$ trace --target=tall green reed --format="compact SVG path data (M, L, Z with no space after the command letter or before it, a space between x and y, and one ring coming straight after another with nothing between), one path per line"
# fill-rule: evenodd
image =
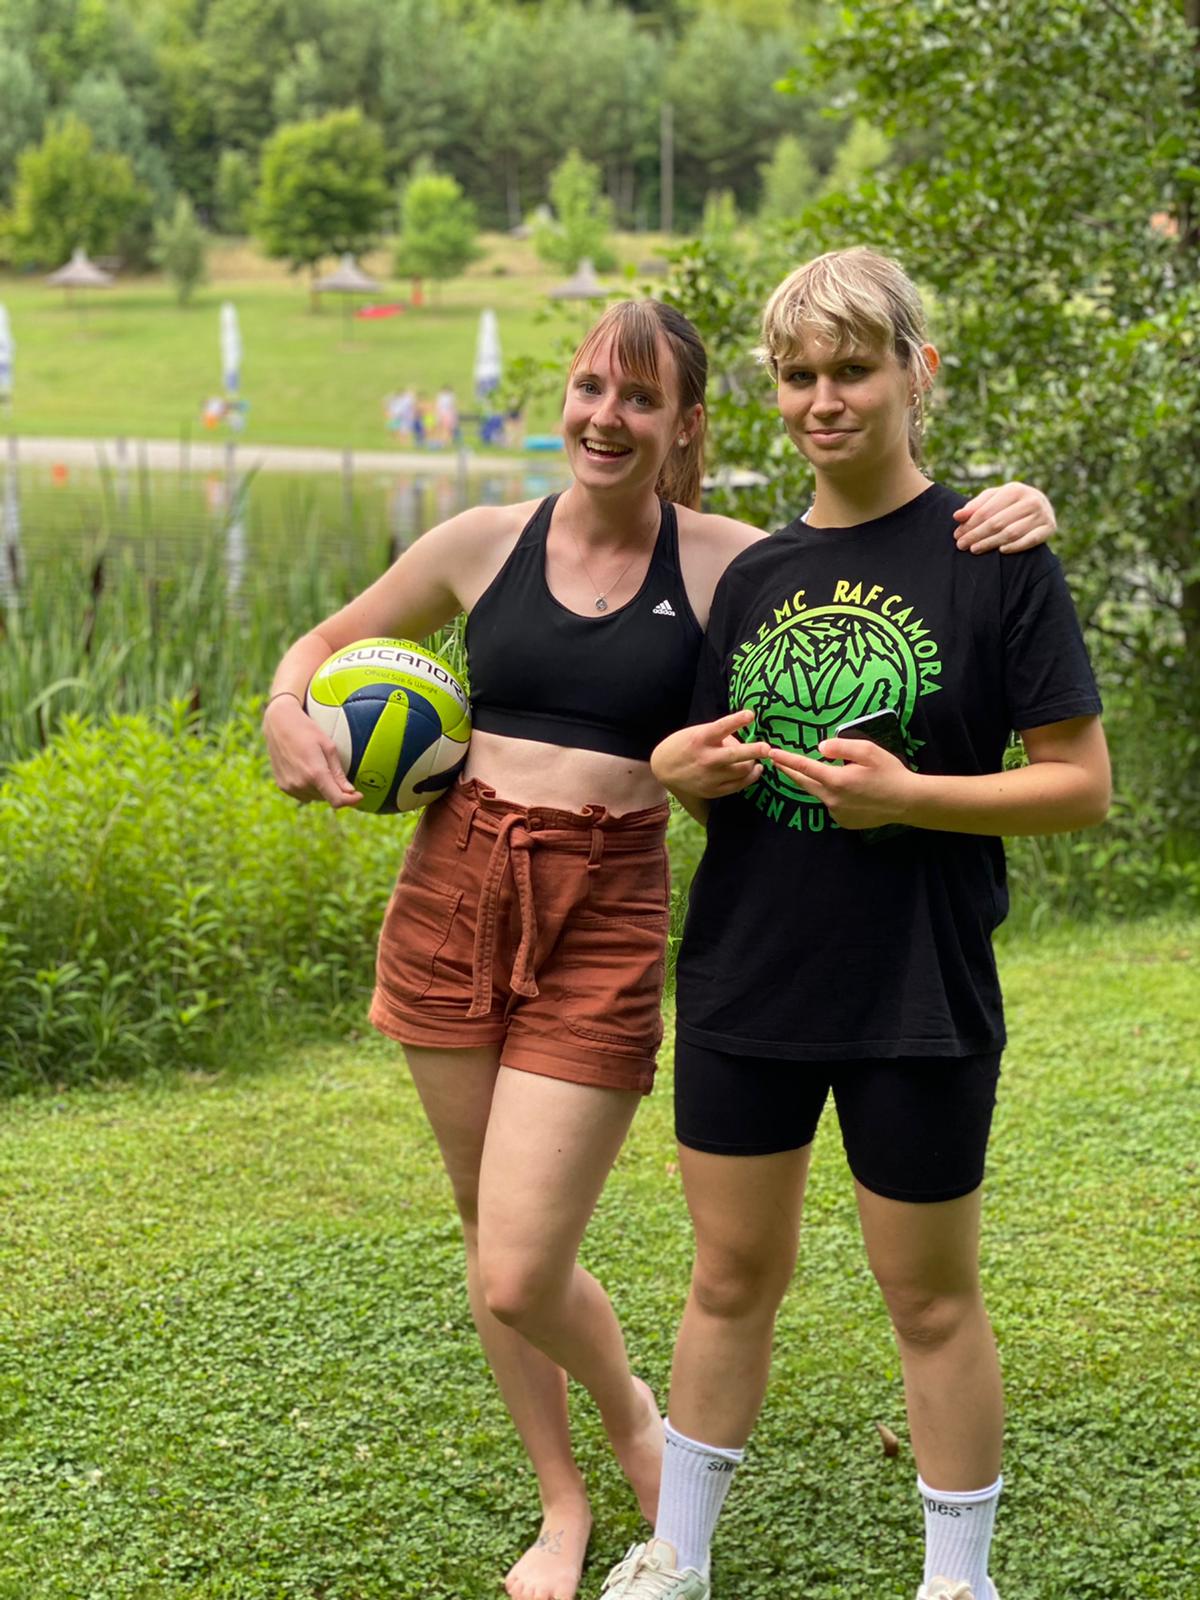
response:
M384 523L355 503L344 508L345 520L331 523L328 505L313 487L291 485L281 496L277 489L237 525L238 504L219 522L202 509L181 513L179 498L143 482L136 497L117 494L111 474L105 474L67 553L52 560L44 552L30 562L18 602L0 610L0 770L44 746L67 716L100 717L183 702L205 723L218 724L250 696L265 691L277 661L289 642L374 579L398 552ZM432 642L460 669L465 665L460 625L454 623ZM160 523L155 504L165 504L164 523Z

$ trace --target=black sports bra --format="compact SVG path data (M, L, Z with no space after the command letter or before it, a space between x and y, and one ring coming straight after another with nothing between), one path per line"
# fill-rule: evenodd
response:
M675 507L663 501L658 536L643 585L627 604L594 618L579 615L560 603L550 591L545 577L546 543L557 494L541 502L500 572L469 613L466 628L474 727L484 731L647 761L656 743L687 721L702 633L686 594L679 563Z

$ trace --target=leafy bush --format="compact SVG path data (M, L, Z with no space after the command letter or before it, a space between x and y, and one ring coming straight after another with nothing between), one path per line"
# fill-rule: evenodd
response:
M0 856L7 866L0 888L0 1087L74 1082L168 1065L194 1065L219 1060L233 1033L245 1038L360 1015L370 981L373 945L391 884L414 818L368 819L294 806L270 782L256 717L244 708L216 730L202 731L178 700L160 714L113 715L94 724L71 716L47 749L16 765L0 787Z
M554 221L538 220L534 227L534 242L538 255L549 264L568 272L574 271L583 259L589 259L598 271L611 271L617 261L608 240L613 218L611 201L602 193L602 173L597 165L584 159L577 149L572 149L550 176L549 186L554 215Z

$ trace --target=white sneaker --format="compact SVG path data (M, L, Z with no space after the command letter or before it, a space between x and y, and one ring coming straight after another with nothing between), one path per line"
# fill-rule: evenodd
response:
M646 1543L631 1546L624 1559L610 1571L599 1600L711 1600L708 1578L693 1568L676 1569L677 1554L675 1548L666 1540L652 1539Z
M928 1585L923 1585L918 1591L916 1600L976 1600L973 1591L967 1582L956 1582L936 1576ZM998 1591L989 1577L988 1582L988 1600L999 1600Z

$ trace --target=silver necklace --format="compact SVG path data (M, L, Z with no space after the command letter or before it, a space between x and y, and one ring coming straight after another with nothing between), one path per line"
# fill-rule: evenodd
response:
M617 588L619 584L642 551L636 550L617 577L595 595L593 603L596 610L604 613L609 607L606 596ZM568 529L579 558L581 566L593 589L597 587L584 559L581 547L573 531Z

